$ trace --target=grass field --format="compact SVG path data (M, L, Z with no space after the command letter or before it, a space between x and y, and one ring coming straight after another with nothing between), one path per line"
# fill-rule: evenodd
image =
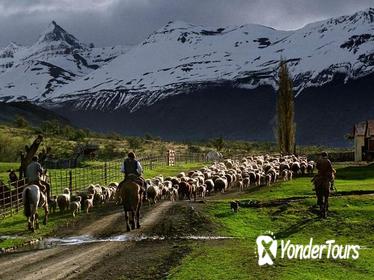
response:
M211 221L219 226L215 235L236 237L232 240L207 241L203 244L194 242L192 253L184 258L181 265L173 269L169 279L341 279L374 279L374 269L373 265L374 257L374 195L357 195L332 197L330 201L330 214L327 220L320 220L313 209L316 201L311 190L310 178L298 178L291 182L278 184L258 191L237 196L236 198L242 200L250 199L262 201L305 195L305 199L282 206L257 208L241 208L239 212L235 214L230 211L228 201L234 198L226 199L224 195L222 199L209 202L204 210ZM291 240L294 244L308 244L312 236L315 244L323 244L326 240L335 239L337 244L357 244L365 248L360 251L360 257L356 260L335 260L331 259L311 260L300 260L276 259L275 265L260 267L257 263L255 239L268 231L272 231L277 239ZM374 190L374 165L364 167L355 167L339 166L336 184L338 191L359 190Z

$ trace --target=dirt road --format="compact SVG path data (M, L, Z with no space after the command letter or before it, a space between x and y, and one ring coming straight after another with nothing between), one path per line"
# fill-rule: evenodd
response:
M98 242L69 246L57 246L46 249L8 254L0 256L0 279L4 280L11 279L92 279L138 279L160 279L164 277L172 264L180 258L176 256L188 253L188 246L184 245L188 241L167 240L169 241L148 239L140 241L132 240L143 235L163 234L168 231L178 228L183 231L176 223L184 224L188 207L186 202L173 204L167 200L143 212L144 217L141 221L141 228L125 235L124 214L120 209L114 208L97 217L91 217L94 221L78 227L64 231L62 235L71 236L89 235L94 238L112 236L122 234L131 241L123 242ZM178 206L183 211L175 210ZM169 220L172 215L173 219Z

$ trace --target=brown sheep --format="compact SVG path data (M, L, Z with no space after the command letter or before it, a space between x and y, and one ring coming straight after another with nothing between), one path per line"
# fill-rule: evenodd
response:
M187 198L190 200L191 200L192 191L192 187L189 183L185 182L181 182L179 185L178 191L179 195L179 199L182 200L186 197Z

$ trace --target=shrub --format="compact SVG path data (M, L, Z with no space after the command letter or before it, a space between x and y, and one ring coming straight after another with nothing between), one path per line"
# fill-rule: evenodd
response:
M29 127L29 124L27 120L23 117L19 115L17 115L14 121L14 125L18 128L24 128Z

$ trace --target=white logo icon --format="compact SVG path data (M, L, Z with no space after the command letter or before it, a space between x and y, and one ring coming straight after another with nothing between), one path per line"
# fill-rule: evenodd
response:
M276 258L277 248L277 241L274 237L267 235L259 235L256 240L258 256L258 263L261 267L262 266L266 264L271 265L273 265L273 258Z

